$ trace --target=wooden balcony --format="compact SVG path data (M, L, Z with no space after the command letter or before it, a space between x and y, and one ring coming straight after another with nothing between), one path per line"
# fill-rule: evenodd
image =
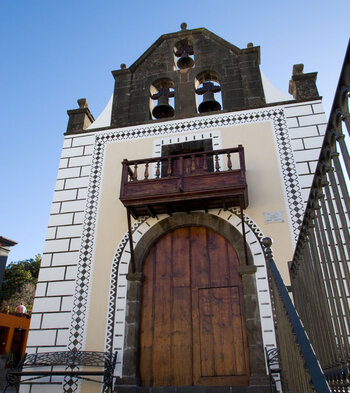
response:
M241 145L235 148L151 158L129 161L125 159L122 163L123 165L121 184L120 199L124 205L129 209L134 218L146 215L154 216L163 213L172 214L176 212L190 212L196 210L206 210L216 208L226 209L237 205L245 209L248 205L248 197L245 173L244 150Z

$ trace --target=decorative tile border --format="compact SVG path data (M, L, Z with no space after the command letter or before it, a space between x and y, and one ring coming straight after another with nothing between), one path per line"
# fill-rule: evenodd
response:
M280 109L277 115L272 118L274 126L276 142L280 159L279 162L282 176L284 183L284 190L287 201L287 204L289 208L290 223L294 237L292 240L295 244L298 238L299 233L299 229L302 223L303 213L304 209L298 175L296 169L295 161L284 113L283 109Z
M116 251L112 264L110 284L109 298L106 329L106 334L105 351L109 352L113 350L113 341L116 322L116 311L117 293L118 281L119 269L123 253L127 247L129 249L129 236L127 232L122 239ZM133 234L148 217L142 217L133 223L132 228L132 232Z
M182 121L175 121L151 125L110 130L96 135L88 192L79 260L72 314L72 318L68 348L82 350L85 340L87 315L91 273L93 258L96 226L104 157L107 143L121 140L136 139L153 136L202 130L217 127L221 127L265 121L272 121L275 133L282 174L285 185L286 195L289 208L290 219L295 239L296 239L301 221L301 216L303 208L299 184L296 170L286 122L282 107L265 110L259 110L228 114L223 114L198 118ZM69 386L65 383L64 391L71 393L77 389L76 383Z

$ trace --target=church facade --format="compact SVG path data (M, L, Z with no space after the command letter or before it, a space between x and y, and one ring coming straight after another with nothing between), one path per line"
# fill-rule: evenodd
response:
M115 83L114 94L102 114L95 121L85 99L78 100L79 108L68 111L69 121L64 141L34 305L27 348L28 353L69 350L109 351L118 353L116 375L120 389L163 386L246 387L248 391L270 391L264 350L277 346L276 329L262 240L266 236L273 238L274 256L285 282L289 282L287 262L291 260L327 122L316 86L316 73L303 73L303 65L295 65L289 86L290 96L279 92L260 71L260 48L249 44L242 50L203 28L188 30L183 24L180 32L163 35L132 65L113 72ZM24 386L21 391L78 391L79 385L63 383L62 385ZM99 391L100 387L85 382L83 391Z

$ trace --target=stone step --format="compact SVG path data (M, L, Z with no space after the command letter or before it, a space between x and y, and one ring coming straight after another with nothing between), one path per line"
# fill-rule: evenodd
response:
M147 387L137 386L119 385L114 388L119 393L271 393L271 389L270 385L256 386L161 386Z

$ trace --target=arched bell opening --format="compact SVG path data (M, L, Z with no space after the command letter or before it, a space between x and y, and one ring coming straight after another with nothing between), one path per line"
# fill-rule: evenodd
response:
M179 70L191 68L195 65L194 59L194 55L193 44L187 38L176 43L174 47L174 52L176 65Z
M165 78L161 78L152 83L150 90L150 115L151 119L163 119L173 117L175 112L174 109L175 105L174 94L174 83L171 79Z
M198 113L204 113L218 111L222 109L222 103L221 88L218 77L216 72L210 71L204 71L197 76L195 82Z

